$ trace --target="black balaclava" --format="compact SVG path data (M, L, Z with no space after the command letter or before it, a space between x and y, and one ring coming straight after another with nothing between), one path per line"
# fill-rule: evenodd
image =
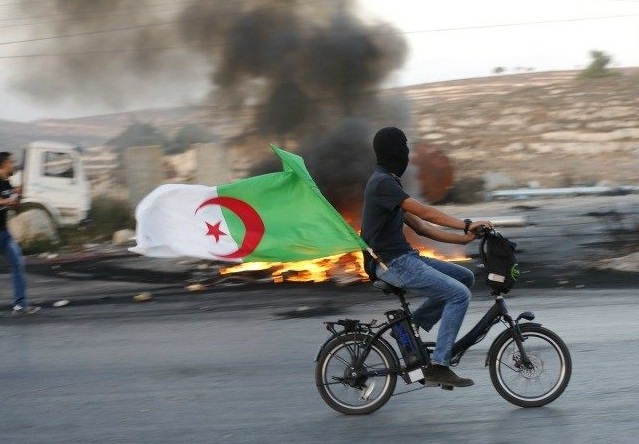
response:
M374 149L377 159L377 164L400 178L407 168L409 157L409 150L407 144L407 139L403 131L394 127L387 127L379 130L374 137L373 144Z

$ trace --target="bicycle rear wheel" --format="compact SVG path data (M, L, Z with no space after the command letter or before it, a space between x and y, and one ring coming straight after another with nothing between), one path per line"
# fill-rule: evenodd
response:
M371 336L360 334L346 334L335 338L328 343L321 352L316 364L315 378L318 391L325 402L332 408L340 413L354 415L371 413L384 405L392 395L396 386L397 375L387 371L397 367L397 358L393 351L381 341L375 340L370 346L370 352L359 368L355 366L356 360L362 355L367 341L370 342ZM356 372L375 371L386 373L379 376L358 376Z
M511 333L500 337L492 344L490 351L489 370L492 383L500 395L509 402L522 407L537 407L545 405L551 402L561 395L567 386L570 379L572 368L571 356L567 347L561 338L551 331L541 326L522 324L520 328L523 340L523 347L533 367L528 368L522 363L520 351Z

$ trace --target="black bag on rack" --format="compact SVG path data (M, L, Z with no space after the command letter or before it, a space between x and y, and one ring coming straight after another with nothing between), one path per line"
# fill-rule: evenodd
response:
M516 243L512 242L497 232L492 231L485 234L481 241L479 250L481 259L487 272L486 281L487 285L497 294L506 293L513 287L519 278L520 272L515 253Z

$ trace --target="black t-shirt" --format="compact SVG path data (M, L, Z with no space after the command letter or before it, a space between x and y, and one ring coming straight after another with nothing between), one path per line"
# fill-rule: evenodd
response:
M10 197L13 191L13 188L9 181L0 179L0 199L6 199ZM0 205L0 231L6 229L7 227L8 207Z
M361 237L383 261L388 261L413 249L406 239L403 233L404 217L404 212L401 205L404 200L410 197L403 189L399 179L381 167L377 166L368 181L365 190L362 217Z

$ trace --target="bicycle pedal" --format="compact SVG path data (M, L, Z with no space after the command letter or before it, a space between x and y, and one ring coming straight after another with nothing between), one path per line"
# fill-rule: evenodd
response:
M454 387L451 385L441 385L441 387L443 390L452 391Z
M375 381L373 381L364 391L363 389L361 396L360 395L360 400L365 401L367 401L369 398L374 389L375 385Z

